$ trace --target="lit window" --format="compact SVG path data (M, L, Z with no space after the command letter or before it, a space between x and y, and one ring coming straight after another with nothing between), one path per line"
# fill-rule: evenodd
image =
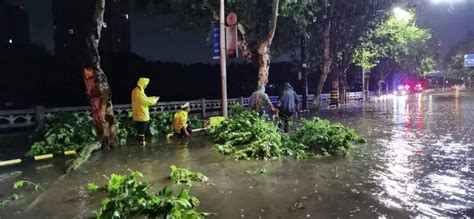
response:
M13 40L11 39L9 39L9 43L12 44L13 42Z
M128 14L124 14L124 16L126 19L130 19L129 18Z
M74 29L69 29L68 32L69 35L73 35L74 33Z

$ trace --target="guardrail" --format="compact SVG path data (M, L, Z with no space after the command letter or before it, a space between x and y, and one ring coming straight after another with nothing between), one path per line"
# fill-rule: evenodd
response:
M72 112L81 115L90 115L90 106L47 108L39 106L33 109L13 110L0 110L0 129L6 129L22 127L39 126L43 125L45 119L54 117L56 114L64 112ZM191 113L199 113L203 117L214 115L218 114L221 107L221 103L219 99L210 100L202 99L200 100L168 102L160 102L156 105L150 108L150 114L156 114L162 112L174 112L178 110L180 106L186 102L190 102ZM121 105L114 105L114 114L120 117L128 116L131 110L131 104L123 104ZM249 102L249 98L240 97L228 99L228 105L231 106L237 104L248 106ZM362 92L349 92L347 95L347 99L362 99ZM320 99L322 101L328 101L330 98L330 94L321 94ZM279 97L275 96L270 96L270 100L274 103L277 103ZM314 95L308 95L308 102L309 104L314 100ZM302 96L299 94L298 98L301 104Z

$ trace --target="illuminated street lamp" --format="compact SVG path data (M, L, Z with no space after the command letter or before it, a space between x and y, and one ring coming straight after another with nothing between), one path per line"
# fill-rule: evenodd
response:
M407 11L399 7L395 7L393 10L393 12L395 19L399 21L408 22L410 18L410 13Z
M464 0L431 0L431 3L436 3L434 4L441 3L463 3L466 1Z

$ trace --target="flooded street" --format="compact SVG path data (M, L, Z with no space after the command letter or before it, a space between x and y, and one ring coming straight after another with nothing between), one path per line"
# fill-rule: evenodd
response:
M157 191L169 183L170 165L174 164L181 167L200 172L209 177L210 185L196 185L191 188L191 194L196 196L201 202L199 210L218 214L215 218L373 218L379 216L403 218L414 216L474 216L474 96L463 93L450 93L404 97L383 98L364 105L351 105L335 110L322 110L320 116L353 128L368 139L367 144L359 145L348 157L324 159L311 158L302 162L290 158L272 161L237 161L214 152L212 144L203 135L186 140L158 140L142 148L135 144L110 151L95 154L90 162L71 174L64 175L65 164L71 160L63 158L8 167L0 169L0 195L7 196L12 193L12 185L16 180L25 179L41 184L46 191L21 193L24 197L0 210L0 218L68 218L93 216L92 211L99 209L104 193L88 193L85 188L87 182L94 182L101 186L105 185L108 176L113 173L126 174L130 169L142 172L145 180L154 184L152 191ZM178 189L182 186L171 186Z

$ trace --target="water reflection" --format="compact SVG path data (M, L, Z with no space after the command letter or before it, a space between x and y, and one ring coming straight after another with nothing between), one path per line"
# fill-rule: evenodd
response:
M458 94L443 101L449 102L433 105L433 97L414 96L397 98L393 98L393 119L394 125L390 131L391 135L389 141L383 141L385 145L380 145L379 163L373 171L373 178L380 188L375 189L375 194L384 205L427 216L440 216L445 215L460 216L466 209L474 207L472 196L474 191L472 166L473 166L472 158L473 152L472 142L462 142L463 136L467 134L459 122L462 114L461 98ZM433 123L436 125L425 127L424 123ZM428 104L428 109L423 108L425 100ZM452 110L446 108L450 106L454 106Z
M211 143L204 137L162 139L143 147L133 144L103 153L94 154L91 162L83 166L79 171L64 176L64 160L53 160L22 165L0 170L0 189L3 194L10 194L14 180L26 178L39 183L47 189L32 210L25 210L38 194L33 194L23 202L0 211L0 218L59 218L90 217L91 210L97 210L103 195L85 193L84 186L89 182L95 182L102 186L106 184L105 176L115 173L125 174L130 169L142 172L145 180L151 182L155 191L169 184L169 167L173 164L206 174L214 185L198 185L192 188L192 194L200 198L202 210L218 213L218 218L304 218L308 217L315 218L374 218L384 216L396 218L411 216L474 216L474 145L473 133L474 113L474 96L453 95L429 95L385 98L359 106L360 102L346 108L320 112L324 117L354 128L368 138L368 144L357 146L349 157L298 161L291 159L264 161L236 161L231 157L216 154Z

